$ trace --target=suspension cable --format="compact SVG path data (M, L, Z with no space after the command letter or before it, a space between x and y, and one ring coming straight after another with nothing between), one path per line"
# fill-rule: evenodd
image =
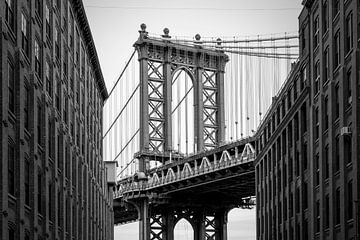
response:
M122 114L129 103L130 101L133 97L140 86L140 85L139 83L132 93L123 107L120 112L112 123L109 128L104 135L103 138L103 140L110 131L116 122Z
M295 48L299 48L299 45L284 45L266 46L241 46L233 45L215 46L215 47L212 45L203 45L201 46L208 47L219 49L275 49L280 49Z
M259 42L276 41L285 40L296 39L300 36L296 35L285 35L287 36L280 37L262 38L244 39L223 40L208 40L198 41L182 39L177 39L174 41L179 42L186 42L197 43L201 44L202 43L212 43L216 44L221 43L244 43Z
M127 62L124 68L119 77L112 88L109 94L108 95L109 98L110 96L113 92L115 88L125 72L125 71L129 65L129 64L134 56L136 52L136 50L134 50L131 56Z
M193 86L191 86L191 87L186 93L184 96L179 102L176 106L171 113L172 114L173 114L185 99L190 92L193 88Z
M138 133L139 133L140 129L141 128L139 128L130 139L121 150L116 156L113 160L113 161L117 161L116 160L129 145Z

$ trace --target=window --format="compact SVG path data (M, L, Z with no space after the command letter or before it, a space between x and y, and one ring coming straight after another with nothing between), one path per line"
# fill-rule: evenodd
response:
M305 182L302 189L303 191L303 206L304 210L308 208L308 184Z
M325 51L324 52L323 58L324 70L324 77L323 81L324 85L329 79L330 75L329 70L330 70L329 65L329 47L326 47Z
M304 134L307 130L307 112L306 103L304 103L301 108L301 123L303 131Z
M340 64L340 46L341 48L340 43L340 31L337 31L334 37L334 69L336 69Z
M289 212L289 217L293 217L293 199L294 201L293 197L293 193L291 191L289 201L289 209L290 207Z
M319 137L319 131L320 133L319 126L320 128L319 121L319 110L318 106L315 110L315 115L314 113L315 117L315 139L318 139Z
M8 234L9 240L15 240L15 231L13 226L9 226L8 229Z
M48 188L48 210L49 220L52 221L53 219L53 190L52 183L49 183Z
M29 57L29 46L28 25L29 27L28 21L24 13L21 13L21 33L22 49L27 57L28 55Z
M315 167L316 171L315 176L315 184L317 187L320 183L320 161L319 154L318 152L315 156Z
M15 151L14 144L11 139L10 141L9 139L8 148L8 193L14 196L15 196Z
M338 14L340 11L340 0L333 0L333 18L335 18Z
M305 67L301 69L301 74L300 72L301 76L299 77L301 77L300 86L300 90L303 90L306 85L307 76L306 75L306 69Z
M61 82L58 78L58 81L56 91L56 107L59 112L61 111Z
M58 168L62 171L63 171L63 167L62 150L62 141L60 133L58 131L57 144L57 152Z
M298 79L297 77L294 81L293 91L294 93L294 100L295 102L298 96L298 91L297 87L298 83Z
M299 116L297 112L294 117L294 129L295 141L298 141L299 139Z
M324 115L325 113L324 120L324 130L327 130L329 126L329 103L328 96L326 96L324 100Z
M40 17L42 16L42 0L35 0L35 10L36 14Z
M296 213L300 213L300 191L299 187L296 187L295 198L296 201L295 204L296 202L295 207Z
M67 112L69 111L67 111L68 105L68 99L69 98L65 97L65 102L63 108L63 119L66 125L68 121L68 116ZM65 93L64 95L66 95Z
M348 190L347 199L347 215L348 219L352 219L353 217L353 211L354 213L353 208L353 184L351 179L348 183L348 187L347 192Z
M25 204L29 206L30 204L30 161L28 157L25 158L24 174L25 178L24 182L25 192Z
M50 97L52 97L52 85L50 73L50 65L48 61L46 61L45 67L45 71L46 85L46 89Z
M30 120L29 114L30 102L30 91L29 87L25 86L24 93L24 125L25 129L29 130Z
M344 149L345 157L346 161L344 161L348 164L352 162L352 140L351 135L349 136L345 136L344 141Z
M57 210L58 220L57 220L59 228L61 226L62 212L62 199L61 192L62 191L58 190L57 201Z
M5 15L6 21L12 31L15 31L14 11L14 1L12 0L5 0Z
M303 166L304 170L306 170L308 166L308 162L307 151L307 143L304 143L303 148L303 154L302 152L303 160Z
M339 87L338 83L335 87L335 119L338 119L339 117L340 99L338 98L340 97L339 92Z
M353 14L351 13L347 16L346 20L346 24L345 29L346 33L345 38L345 50L347 54L353 47Z
M40 57L41 57L39 41L36 39L35 38L34 47L35 63L35 71L38 77L41 78L41 62Z
M54 29L55 33L54 32L55 42L55 55L58 60L60 57L60 45L61 39L60 32L58 28L59 27L55 27Z
M328 3L326 0L323 4L323 14L322 12L323 20L323 34L324 34L328 31L329 23L329 14Z
M38 105L37 112L38 115L37 120L37 126L38 140L38 144L41 145L42 131L42 110L40 101L38 101Z
M305 29L304 27L301 31L301 44L302 52L305 50L306 46L306 38Z
M341 224L340 223L341 206L340 195L341 197L340 192L340 188L337 188L335 194L335 225Z
M63 44L63 72L64 76L67 76L68 74L68 54L66 41L64 41Z
M352 84L352 73L351 69L347 71L346 77L346 81L347 95L347 104L350 105L351 105L352 101L352 90L351 92Z
M315 232L318 232L316 233L320 232L320 201L318 200L317 199L315 209L316 215L316 219Z
M295 155L295 175L298 176L300 175L300 165L299 152L300 151L296 150Z
M52 137L53 137L52 132L52 122L50 118L48 121L48 150L49 158L53 159L53 152Z
M15 114L15 75L14 68L11 62L9 60L8 62L8 85L9 93L8 97L9 97L8 107L11 112Z
M313 22L314 26L313 25L314 32L314 49L318 47L319 43L319 16L316 16L314 20L314 24Z
M46 25L45 23L46 27L46 36L50 41L51 39L51 27L50 22L51 24L50 20L51 22L50 10L47 4L45 4L45 9Z
M339 137L338 135L335 139L335 172L339 171L340 169L340 152L339 141Z
M330 221L329 217L330 211L330 206L329 195L328 193L325 197L325 215L324 226L326 230L327 228L328 230Z
M318 94L320 90L320 63L321 62L317 61L314 68L315 68L314 71L314 95Z
M42 213L42 176L40 172L40 169L38 175L37 180L38 190L37 203L38 211L41 215Z
M329 147L330 146L326 145L324 150L324 154L325 168L325 179L328 179L329 177L329 170L330 172L329 165Z

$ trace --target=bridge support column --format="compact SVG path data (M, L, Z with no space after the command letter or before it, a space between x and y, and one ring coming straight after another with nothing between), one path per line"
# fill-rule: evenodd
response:
M194 240L204 240L206 235L205 232L205 217L204 213L200 212L194 216L194 224L193 228L194 232Z
M166 240L174 240L174 234L175 220L174 215L172 211L169 212L165 214L164 215L165 228L164 237L163 239Z
M150 240L150 225L149 212L149 208L148 199L143 199L139 204L140 217L139 220L139 240Z
M217 212L215 215L215 228L216 230L215 239L223 240L227 240L227 212L225 211L220 211L222 212Z

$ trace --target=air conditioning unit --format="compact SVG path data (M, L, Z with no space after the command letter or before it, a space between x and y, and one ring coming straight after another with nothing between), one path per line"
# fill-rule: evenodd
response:
M351 128L349 127L345 127L341 128L340 132L341 136L344 136L351 135Z

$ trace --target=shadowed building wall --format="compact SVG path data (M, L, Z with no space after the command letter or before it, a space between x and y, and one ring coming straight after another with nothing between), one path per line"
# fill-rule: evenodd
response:
M359 239L359 214L357 202L359 198L359 131L360 124L359 53L359 1L351 0L339 0L331 1L309 0L303 2L304 8L299 17L299 26L300 58L293 66L291 73L280 92L274 99L271 107L258 130L256 173L257 211L257 239Z
M107 184L107 173L102 157L102 109L104 102L108 96L91 33L82 2L78 0L46 1L7 0L0 3L0 24L1 32L0 45L1 57L0 108L2 141L0 147L1 162L0 167L0 239L113 239L112 192Z

